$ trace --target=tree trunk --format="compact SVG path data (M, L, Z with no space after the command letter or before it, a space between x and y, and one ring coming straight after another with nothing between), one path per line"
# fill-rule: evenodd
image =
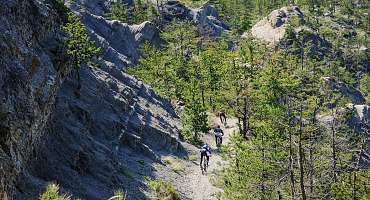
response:
M247 101L246 97L244 97L243 114L243 134L244 138L247 138L246 133L247 135L247 122L248 118L247 114L248 116L247 109Z
M289 133L289 142L290 140L289 149L289 163L290 161L289 166L290 176L291 186L292 200L293 200L297 199L295 197L295 186L294 169L294 163L293 154L294 156L293 152L292 141L292 135L290 131Z
M299 162L300 180L300 185L302 197L302 200L307 200L306 193L304 185L304 153L302 144L303 136L303 119L302 121L303 113L303 107L301 104L300 113L300 122L299 139L298 145L299 155Z
M289 134L289 170L291 186L291 190L292 198L290 199L294 200L296 199L295 190L295 185L294 168L294 163L293 154L294 156L293 149L293 142L292 133L290 129L292 126L291 120L289 118L289 130L288 128ZM290 104L289 97L287 102L288 108L288 117L292 116L291 115L290 110Z
M313 183L314 185L314 169L313 146L313 135L311 131L310 134L310 143L309 152L310 170L310 192L311 196L314 192L313 189L314 191ZM316 118L317 108L315 107L313 114L312 124L315 129L316 126Z
M265 148L264 144L265 146L264 133L262 136L262 172L261 177L262 175L261 180L262 180L261 187L262 198L260 199L264 200L266 199L265 196L266 198L265 192L266 188L265 187L265 181L266 173L264 165L265 166L266 159L265 152Z
M337 182L336 169L337 160L336 151L336 142L335 140L336 136L336 132L335 128L336 120L335 112L334 112L333 108L331 109L333 120L331 125L332 137L332 166L334 182Z

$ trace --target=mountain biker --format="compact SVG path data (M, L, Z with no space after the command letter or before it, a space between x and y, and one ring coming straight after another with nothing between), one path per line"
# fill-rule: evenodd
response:
M219 113L219 117L222 124L226 124L226 115L224 111L220 111Z
M218 144L217 141L218 138L220 142L221 145L222 143L222 137L224 134L223 130L219 127L221 126L219 125L214 129L215 139L216 145Z
M209 159L209 158L211 154L211 149L207 143L203 145L200 150L201 154L201 159L200 164L201 168L202 166L203 161L206 157L207 161L207 165L208 167Z

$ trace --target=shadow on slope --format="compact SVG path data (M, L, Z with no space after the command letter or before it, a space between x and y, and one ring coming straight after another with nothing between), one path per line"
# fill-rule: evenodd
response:
M92 200L108 199L116 189L127 191L128 199L146 199L144 193L147 189L144 183L145 176L154 177L153 163L161 163L161 156L170 155L181 157L187 157L187 153L178 140L178 129L179 119L168 102L155 95L152 90L135 79L117 70L112 66L105 66L101 68L82 67L81 72L82 87L79 98L75 93L77 83L72 76L64 82L58 96L52 118L49 122L49 127L43 143L35 154L35 158L29 167L28 173L24 174L18 182L18 199L35 199L44 189L47 183L51 181L60 184L61 190L69 193L76 197Z

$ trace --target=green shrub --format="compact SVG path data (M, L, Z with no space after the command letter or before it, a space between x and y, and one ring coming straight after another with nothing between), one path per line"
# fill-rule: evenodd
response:
M79 71L81 64L84 64L90 61L94 56L97 56L101 53L100 48L96 48L93 41L89 37L84 25L83 25L79 19L74 13L70 11L67 16L67 21L62 28L68 36L67 42L66 40L67 53L70 57L72 63L77 70L78 85L77 87L76 94L79 95L79 91L81 87L80 75Z
M93 41L89 37L87 32L84 26L73 12L69 12L68 17L68 21L63 27L63 29L66 33L68 37L66 44L68 49L67 53L72 58L76 68L79 68L81 64L88 62L92 57L97 56L100 52L100 48L96 48Z
M289 19L289 24L293 27L295 28L300 26L301 24L301 20L298 16L294 16L290 18Z
M148 184L151 189L155 192L156 197L160 200L179 200L181 199L179 194L174 188L171 183L160 180L150 180Z
M331 190L331 191L333 195L333 199L338 200L356 199L361 200L368 200L370 197L369 189L370 189L368 182L370 175L368 171L355 171L357 172L352 172L352 174L348 173L343 174L341 179L332 185Z
M111 7L110 13L107 14L108 19L121 21L122 22L130 24L137 24L141 23L145 21L151 21L155 19L158 15L158 13L155 8L152 4L147 2L143 2L140 0L136 1L135 0L135 4L131 6L117 2L113 3Z
M108 199L109 200L125 200L126 198L126 196L124 192L120 190L117 191L113 194L115 195Z
M127 22L128 20L128 12L127 5L122 4L117 2L113 3L112 2L111 10L107 17L111 20L117 20L123 22Z
M70 196L66 195L67 194L60 195L59 192L59 186L56 184L52 183L48 185L45 192L41 194L39 199L42 200L69 200L71 199Z
M365 98L367 103L370 103L370 76L366 74L361 78L359 88L362 93L363 94Z
M188 159L188 160L192 161L196 161L198 158L198 156L196 155L190 155Z

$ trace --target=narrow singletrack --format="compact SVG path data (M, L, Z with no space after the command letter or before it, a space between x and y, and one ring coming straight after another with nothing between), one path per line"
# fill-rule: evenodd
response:
M218 149L217 149L213 132L208 134L204 134L201 139L205 143L209 144L212 151L212 155L210 158L209 165L206 173L202 174L202 171L200 167L200 153L199 148L184 141L182 144L188 153L189 156L196 156L196 160L179 159L174 156L169 156L184 168L179 174L174 172L170 164L164 166L160 164L155 165L156 175L158 179L162 179L170 182L181 195L184 200L217 200L217 193L222 192L222 189L215 187L212 183L211 179L213 180L218 177L216 172L226 166L227 162L222 159ZM223 140L223 144L227 144L232 133L238 129L237 123L237 119L233 118L227 120L227 126L221 125L219 118L213 115L212 114L211 121L212 127L216 125L220 124L224 132Z
M213 200L217 199L216 197L217 193L223 190L214 186L213 186L210 180L212 173L217 169L224 167L226 163L222 159L220 154L217 149L215 142L214 134L207 134L202 137L202 141L209 144L212 150L212 156L210 157L209 166L206 173L203 176L199 165L200 159L199 157L197 161L198 165L192 165L190 170L194 173L188 173L186 178L189 182L191 187L192 192L191 199L196 200ZM228 119L226 126L222 125L221 127L224 132L223 140L223 144L227 144L229 142L229 138L233 132L237 130L237 119ZM214 116L211 121L215 124L221 124L218 118Z

